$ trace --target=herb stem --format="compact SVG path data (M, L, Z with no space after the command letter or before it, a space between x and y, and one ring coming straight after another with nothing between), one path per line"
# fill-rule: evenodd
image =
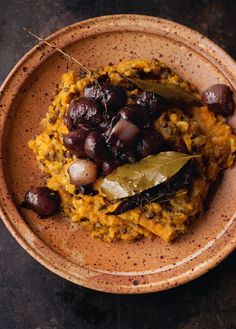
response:
M38 36L30 30L24 27L23 28L24 32L25 31L35 38L39 41L47 45L53 49L54 49L63 55L67 58L73 61L79 65L86 73L93 74L88 68L75 58L72 56L68 54L59 48L58 48L43 38L42 38Z
M95 75L93 71L91 71L83 64L75 58L72 56L68 54L59 48L58 48L43 38L42 38L38 36L30 30L24 27L23 28L24 32L25 31L38 40L38 41L43 43L47 45L53 49L60 53L65 57L73 61L79 65L83 70L85 72L89 74L93 77L95 84L102 92L102 94L104 105L106 111L107 113L107 106L105 96L101 86Z

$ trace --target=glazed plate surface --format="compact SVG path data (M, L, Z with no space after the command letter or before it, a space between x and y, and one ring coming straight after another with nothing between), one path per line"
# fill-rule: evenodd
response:
M21 209L19 205L28 189L43 184L43 178L39 170L33 153L28 149L27 142L41 130L40 121L44 117L61 76L68 69L79 70L78 65L69 61L49 47L36 46L18 63L1 88L0 103L1 144L0 173L1 217L10 231L23 248L42 264L55 273L77 284L98 290L116 293L142 293L164 290L187 282L201 275L216 265L236 248L236 226L235 222L236 200L236 167L226 171L212 193L207 203L208 209L203 217L199 218L191 225L187 234L181 236L171 245L157 238L153 241L143 239L134 243L120 242L109 244L91 238L87 232L61 215L41 221L30 211ZM63 29L49 37L48 40L74 57L90 68L107 65L111 63L116 64L123 60L140 58L155 59L162 61L184 78L197 86L200 91L214 83L227 83L236 93L236 64L224 51L200 34L176 23L153 17L134 15L118 15L101 17L78 23ZM236 118L231 118L231 124L236 127Z

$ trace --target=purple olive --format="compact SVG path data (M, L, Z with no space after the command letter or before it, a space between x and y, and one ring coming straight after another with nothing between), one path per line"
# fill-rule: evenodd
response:
M229 116L233 114L235 109L235 104L233 96L233 93L229 86L228 86L224 84L215 84L210 87L202 93L201 98L204 104L207 105L208 109L218 115L221 115L225 117Z
M93 184L92 183L97 179L98 170L97 166L93 161L85 159L80 159L72 163L68 169L68 173L70 177L70 183L76 186Z
M116 161L114 160L106 160L108 161L104 161L101 163L102 173L103 176L106 176L116 169L118 165Z
M77 99L73 100L72 101L69 106L66 119L66 123L69 130L75 129L81 124L88 123L91 125L98 125L102 120L102 116L100 103L95 100L90 99L82 97L82 98Z
M97 80L99 83L109 82L110 79L107 73L105 74L103 74L98 77Z
M163 139L162 135L158 132L154 130L145 130L143 131L138 144L138 150L139 154L143 157L145 157L149 155L158 153L163 143Z
M152 119L154 119L161 115L161 113L167 109L167 103L159 96L158 95L151 92L148 92L144 91L136 96L136 100L137 104L145 108L149 113Z
M99 132L93 131L87 137L84 144L84 150L87 155L92 158L97 162L104 160L107 156L108 152L105 142L104 138L103 137Z
M76 188L74 192L77 196L77 194L82 194L87 195L94 196L98 194L98 191L94 190L92 185L81 185L77 187Z
M99 130L101 134L102 134L106 141L108 139L111 133L112 127L113 127L112 122L112 120L111 120L105 119L107 120L102 121L100 125L99 126Z
M119 86L111 84L112 83L106 82L102 82L98 85L95 84L85 87L84 92L84 96L91 99L99 100L104 106L106 108L110 111L115 111L119 109L125 105L127 100L127 97L125 89Z
M47 187L36 187L38 188L33 188L28 191L25 195L24 201L22 206L29 209L33 210L39 217L44 218L49 216L57 212L60 206L60 196L58 192L50 189Z
M127 150L128 149L135 145L136 141L137 141L140 130L138 127L131 122L123 119L120 119L115 125L112 129L109 137L109 141L108 142L110 143L117 149Z
M91 131L91 127L87 125L81 125L75 130L70 132L64 136L63 141L65 147L74 154L80 157L85 157L86 155L86 153L84 151L84 145L86 138L89 134Z
M135 163L138 159L139 158L137 153L136 150L135 150L131 149L133 150L128 150L124 152L119 155L119 160L123 163L121 164L128 163Z
M111 120L106 119L102 121L99 125L99 127L100 131L104 132L108 130L111 126Z
M150 123L151 119L148 111L143 107L137 104L131 104L127 105L118 112L118 116L123 119L131 122L141 128L146 128L150 126Z

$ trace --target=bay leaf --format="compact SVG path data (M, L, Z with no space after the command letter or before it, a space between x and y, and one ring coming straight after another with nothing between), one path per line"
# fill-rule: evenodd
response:
M198 156L196 155L190 155L183 153L171 151L166 152L162 152L156 155L150 155L133 164L126 164L119 167L110 174L105 177L101 185L102 190L108 199L115 200L131 196L146 190L166 181L166 180L174 175L191 159Z
M182 106L202 106L202 103L200 99L189 93L184 89L178 85L177 84L169 83L159 83L146 80L144 80L136 78L129 78L125 76L125 78L134 84L139 88L143 90L148 92L152 92L157 94L163 98L171 103Z

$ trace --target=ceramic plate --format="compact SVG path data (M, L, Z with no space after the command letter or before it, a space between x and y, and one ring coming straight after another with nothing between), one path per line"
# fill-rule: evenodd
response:
M87 232L60 215L42 221L30 211L24 210L19 207L25 193L29 188L43 183L34 155L27 147L28 140L41 130L39 123L46 113L52 97L61 76L68 68L78 70L77 64L71 63L51 48L36 46L24 56L9 75L1 88L0 109L1 140L0 145L0 174L1 216L9 230L23 248L42 264L55 273L77 284L98 290L116 293L141 293L164 290L184 283L201 275L213 267L229 254L236 247L236 225L235 221L236 199L236 171L235 167L226 171L209 203L208 211L191 226L187 234L181 236L172 244L168 244L157 238L153 241L144 239L134 243L120 242L109 244L91 238ZM176 23L153 17L133 15L119 15L102 17L81 22L63 29L47 38L53 43L75 57L89 67L93 68L111 63L116 64L123 60L139 58L153 58L163 61L185 79L195 84L200 91L214 83L227 83L236 92L236 66L233 60L221 49L202 35Z

